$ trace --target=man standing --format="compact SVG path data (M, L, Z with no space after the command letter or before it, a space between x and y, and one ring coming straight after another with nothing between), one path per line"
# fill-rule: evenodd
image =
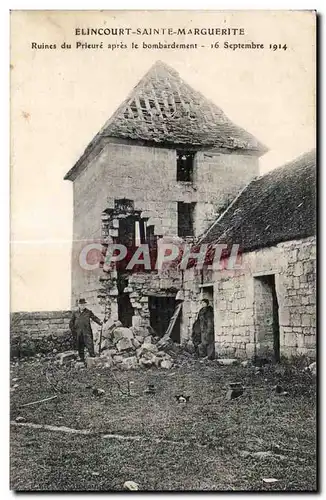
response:
M199 324L200 330L200 335L201 341L198 347L199 355L204 357L207 356L211 360L215 358L215 350L214 327L214 312L213 307L209 305L209 299L203 299L201 303L202 307L199 311L197 320Z
M79 355L81 361L85 361L85 355L84 350L86 346L90 357L95 357L93 335L90 320L92 320L98 324L102 326L102 321L96 316L95 316L93 312L86 308L86 300L82 298L78 302L79 306L78 310L74 312L70 321L69 326L76 343L76 345Z

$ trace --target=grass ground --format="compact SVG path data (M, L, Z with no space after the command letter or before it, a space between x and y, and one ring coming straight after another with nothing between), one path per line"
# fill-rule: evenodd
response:
M19 384L11 392L11 419L15 420L19 415L29 422L89 430L91 435L81 435L15 426L11 426L11 488L17 491L93 490L121 490L126 479L137 482L142 490L230 490L243 491L266 490L316 491L316 407L315 380L310 374L289 365L284 369L274 367L266 368L263 373L255 374L251 368L239 366L221 367L215 362L202 363L195 361L169 371L154 369L143 371L114 372L114 379L110 370L70 368L55 368L51 361L35 360L12 365L12 386ZM244 395L232 401L226 399L228 383L240 380L246 387ZM277 396L271 388L278 382L289 392L289 396ZM22 404L54 395L58 398L36 405L21 407ZM118 434L127 438L133 436L140 440L103 439L104 434ZM190 396L189 404L179 405L174 396L182 393ZM154 383L156 390L155 395L143 394L148 383ZM102 388L106 391L103 397L93 396L92 387ZM273 452L269 456L259 457L252 454L261 451ZM265 484L262 478L277 478L278 482ZM128 396L128 380L133 394Z

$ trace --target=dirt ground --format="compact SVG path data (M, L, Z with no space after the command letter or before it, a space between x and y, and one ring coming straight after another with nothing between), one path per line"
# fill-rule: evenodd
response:
M288 364L266 367L258 374L253 367L232 366L222 367L216 362L192 360L183 366L167 370L153 368L128 372L55 366L51 360L40 358L11 364L11 421L22 422L18 425L11 425L11 489L18 491L61 491L65 490L88 491L122 490L125 480L135 481L141 490L189 490L252 491L259 490L316 491L316 379L308 372L302 372L302 366ZM244 395L230 402L226 397L230 382L239 381L245 386ZM70 428L65 432L55 429L29 428L28 423ZM277 395L273 388L279 382L289 394L285 396ZM175 396L180 394L191 396L187 404L178 403ZM21 405L56 395L55 399L28 406ZM143 393L149 384L154 384L155 394ZM101 396L93 394L93 388L103 389L105 393ZM70 429L85 430L87 434L70 433ZM263 479L276 478L277 482L265 483Z

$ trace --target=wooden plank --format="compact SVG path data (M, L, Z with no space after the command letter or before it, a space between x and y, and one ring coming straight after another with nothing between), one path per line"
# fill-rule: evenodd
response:
M170 322L164 337L170 337L171 334L175 325L177 319L180 313L182 307L182 303L181 303L177 305L173 314L170 320Z

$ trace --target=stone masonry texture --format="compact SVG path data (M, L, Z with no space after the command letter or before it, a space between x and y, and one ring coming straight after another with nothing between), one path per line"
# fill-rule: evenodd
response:
M270 344L270 323L268 319L270 305L264 298L264 292L261 288L259 278L265 275L274 274L276 292L279 309L280 351L282 356L304 355L314 358L316 354L316 241L315 236L301 240L284 242L272 247L243 254L241 268L236 270L217 270L204 274L204 283L211 283L214 290L214 315L216 351L219 356L227 356L250 357L255 354L266 354L266 345ZM183 309L183 321L182 334L184 338L191 336L191 328L199 309L201 276L197 269L188 269L184 275L185 303Z
M69 323L71 315L71 311L44 311L40 312L16 312L11 314L10 322L11 324L11 356L26 356L35 354L37 352L50 352L54 349L60 351L72 348L72 339L69 327Z

